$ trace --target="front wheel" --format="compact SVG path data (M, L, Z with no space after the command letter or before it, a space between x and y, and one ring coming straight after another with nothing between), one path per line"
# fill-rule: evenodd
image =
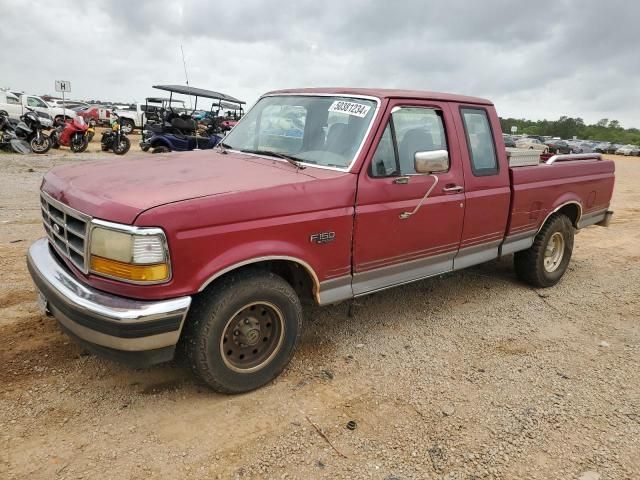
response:
M535 238L533 244L529 249L514 253L514 264L516 273L519 278L532 286L541 288L550 287L558 283L567 269L572 253L574 241L574 230L570 220L566 215L556 213L550 217Z
M130 140L125 136L121 136L120 139L119 143L113 147L113 152L118 155L122 155L126 154L129 150L131 145Z
M184 341L188 360L195 374L216 391L229 394L247 392L263 386L280 374L292 358L301 333L302 311L300 301L294 290L283 278L266 271L252 270L231 275L206 291L194 301L187 322Z
M41 134L39 138L36 136L31 139L30 144L31 148L34 153L41 154L48 152L51 147L51 142L48 136Z
M71 143L70 148L73 153L82 153L87 149L88 145L88 138L84 135L80 136L82 137L78 136L72 139Z

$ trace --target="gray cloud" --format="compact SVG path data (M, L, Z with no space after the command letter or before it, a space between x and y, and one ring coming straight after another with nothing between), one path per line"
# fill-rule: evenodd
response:
M640 74L637 33L640 4L618 0L562 0L519 3L502 0L475 2L459 0L435 1L268 1L251 0L221 3L202 0L179 2L172 0L142 1L76 2L67 0L45 3L26 9L18 0L0 0L2 15L0 84L36 93L52 92L54 79L71 79L75 97L130 100L140 100L153 93L152 83L185 83L179 44L184 45L191 85L223 91L252 103L262 93L271 89L301 86L377 86L447 91L492 98L502 115L532 118L556 118L561 115L580 116L592 123L603 117L619 119L625 126L639 126Z

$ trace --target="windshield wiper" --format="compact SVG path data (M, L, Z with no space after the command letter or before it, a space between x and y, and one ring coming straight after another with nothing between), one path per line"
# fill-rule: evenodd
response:
M245 149L240 151L244 153L249 153L259 155L270 156L280 158L286 160L297 168L301 170L307 168L300 163L300 159L290 155L284 154L278 152L266 150L251 150Z

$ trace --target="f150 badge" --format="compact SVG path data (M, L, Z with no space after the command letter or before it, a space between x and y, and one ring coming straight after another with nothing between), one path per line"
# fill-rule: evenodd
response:
M324 244L329 243L335 240L335 232L323 232L315 233L310 235L310 243Z

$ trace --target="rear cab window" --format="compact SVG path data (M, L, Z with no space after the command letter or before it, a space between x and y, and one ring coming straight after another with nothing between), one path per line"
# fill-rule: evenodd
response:
M467 145L471 161L471 166L473 174L477 176L497 175L499 172L499 168L493 134L490 123L487 111L483 108L461 107L460 111L464 126Z

